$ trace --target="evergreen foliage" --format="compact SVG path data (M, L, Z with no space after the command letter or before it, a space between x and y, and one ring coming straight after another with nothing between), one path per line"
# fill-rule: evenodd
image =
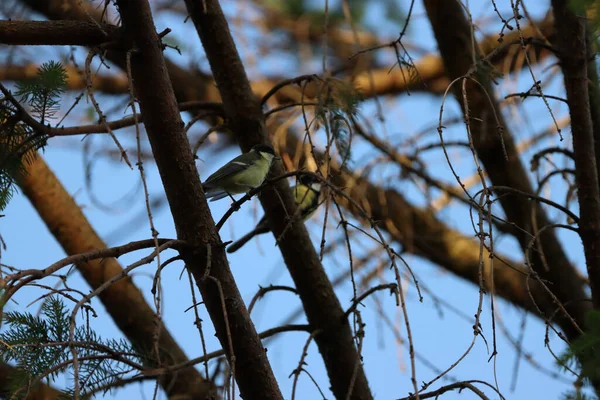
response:
M580 371L584 386L590 386L592 381L596 381L600 380L600 311L596 310L592 310L587 313L586 330L577 340L572 342L566 352L560 357L559 362L561 366ZM573 400L578 400L597 399L597 397L591 397L581 393L567 393L564 399Z
M69 335L71 324L70 312L58 296L53 296L46 299L42 306L40 316L29 313L12 311L5 312L3 325L6 329L0 335L0 362L16 364L22 373L16 375L11 383L13 393L21 389L19 400L28 392L22 388L39 383L40 377L45 377L47 381L54 381L59 374L67 372L72 377L73 368L71 347L69 345ZM122 361L127 360L141 365L141 358L125 340L104 340L87 326L76 326L72 343L77 349L80 389L80 394L85 397L99 388L106 387L124 377L133 368ZM72 385L63 392L65 398L72 398L73 390Z
M23 122L23 113L26 105L29 110L30 115L42 124L46 124L54 117L60 106L61 95L65 92L67 85L67 76L64 67L59 63L51 61L40 66L36 78L30 81L17 83L15 95L23 108L19 108L6 97L0 98L0 210L4 209L14 193L15 183L25 172L25 165L31 162L35 155L34 151L44 147L47 140L47 135L41 132L37 132Z

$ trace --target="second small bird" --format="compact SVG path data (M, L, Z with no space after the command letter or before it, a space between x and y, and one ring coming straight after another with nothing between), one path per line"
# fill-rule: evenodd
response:
M228 196L233 198L233 194L245 193L260 186L264 181L270 169L273 159L280 159L275 154L274 149L268 145L255 145L249 152L242 154L230 161L207 178L202 185L207 199L211 197L211 201L215 201Z
M302 175L299 179L299 183L292 188L295 198L295 203L299 209L300 219L305 221L315 212L319 205L319 201L321 185L317 179L311 175ZM269 232L268 220L264 215L254 229L227 247L227 252L231 253L235 252L255 236Z

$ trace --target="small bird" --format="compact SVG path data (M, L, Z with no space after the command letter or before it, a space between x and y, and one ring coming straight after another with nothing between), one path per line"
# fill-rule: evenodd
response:
M299 214L302 221L306 220L315 212L319 205L319 201L321 185L317 179L311 175L302 175L299 179L299 184L291 188L294 192L295 200L296 204L299 209ZM232 253L236 251L244 245L255 236L266 233L270 231L266 216L263 216L254 229L227 247L227 252Z
M207 178L202 185L206 198L211 198L212 202L228 196L233 199L232 195L235 194L245 193L260 186L264 181L269 171L271 165L274 159L280 159L276 155L273 148L268 145L256 145L248 152L240 155L227 163Z

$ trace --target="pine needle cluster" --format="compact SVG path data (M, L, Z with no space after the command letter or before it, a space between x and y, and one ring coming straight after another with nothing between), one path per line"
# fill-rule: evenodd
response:
M35 151L45 146L48 136L42 132L37 132L24 122L24 113L27 113L43 125L47 125L50 120L54 118L60 107L61 97L67 87L67 75L63 65L57 62L51 61L40 66L36 77L30 81L17 83L14 97L18 100L21 107L17 107L8 97L0 97L0 210L5 208L14 193L16 181L24 175L26 165L32 161L35 156Z
M90 326L75 326L73 340L69 341L71 325L70 311L58 296L53 296L46 299L41 308L40 315L17 311L5 312L3 324L5 329L0 335L0 362L15 364L19 369L19 373L11 375L11 392L16 394L18 399L25 398L29 388L34 387L42 381L53 383L60 374L66 374L72 378L74 370L72 347L76 348L77 352L79 391L81 396L88 396L95 392L106 390L135 370L132 365L141 365L143 357L136 352L126 340L103 340ZM62 391L65 398L72 398L74 384Z

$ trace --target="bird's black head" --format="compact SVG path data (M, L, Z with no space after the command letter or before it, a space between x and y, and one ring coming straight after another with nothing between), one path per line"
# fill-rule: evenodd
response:
M272 146L268 145L260 144L252 147L251 151L261 152L273 155L274 156L276 155L274 150Z
M309 187L316 192L320 192L321 188L321 181L314 176L315 175L301 174L298 179L299 183L308 187Z

